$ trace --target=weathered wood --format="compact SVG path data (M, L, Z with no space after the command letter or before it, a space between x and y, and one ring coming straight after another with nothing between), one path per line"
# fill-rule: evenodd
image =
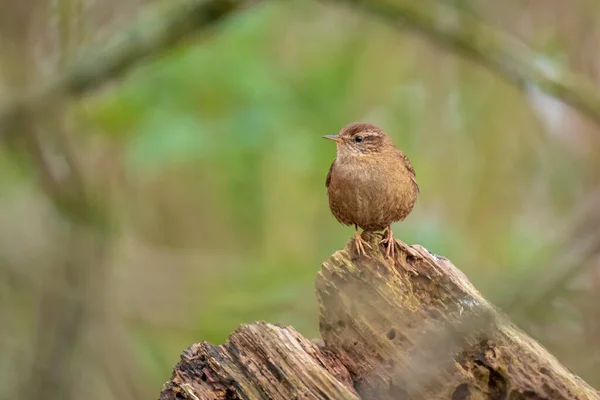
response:
M193 345L183 353L170 381L165 384L159 400L188 399L192 400L241 399L316 399L347 400L358 399L347 370L330 352L321 350L316 344L304 338L292 328L280 327L265 323L256 323L243 326L231 334L226 344L219 346L215 346L205 342Z
M420 246L408 246L399 241L395 261L384 259L380 235L366 234L365 238L373 248L366 256L358 257L352 241L323 264L316 280L316 292L320 307L321 344L305 339L292 328L259 323L243 326L233 333L224 345L216 346L206 343L195 344L183 353L181 362L176 366L171 380L165 384L160 399L345 399L450 399L455 400L498 399L517 400L522 399L575 400L600 399L599 393L569 371L541 346L514 325L481 296L462 273L446 259L432 254Z
M384 259L377 244L381 238L372 234L368 240L375 249L367 257L356 260L352 245L336 253L325 263L317 278L317 294L321 310L321 334L326 345L344 364L352 375L359 394L366 398L389 399L549 399L600 399L598 393L578 377L572 374L541 346L516 327L481 296L464 275L446 259L432 254L420 246L408 246L398 241L400 249L394 263Z

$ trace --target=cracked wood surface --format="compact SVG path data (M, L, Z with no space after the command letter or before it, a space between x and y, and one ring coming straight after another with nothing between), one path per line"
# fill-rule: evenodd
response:
M365 257L358 258L352 247L336 252L323 266L317 277L317 295L320 306L320 331L325 344L349 370L359 395L371 399L546 399L550 400L571 399L600 399L599 393L565 368L545 349L515 326L477 291L460 270L445 258L434 255L421 246L410 246L398 241L400 249L393 263L383 258L382 249L377 247L380 236L371 234L367 239L375 249Z
M205 342L193 345L182 354L181 360L176 366L171 380L163 388L160 400L185 399L195 400L238 399L358 399L347 370L330 352L321 350L318 345L304 338L292 328L275 326L264 322L260 322L241 327L231 334L226 344L217 347Z
M409 246L397 240L398 251L394 261L384 259L380 234L363 234L374 249L359 257L355 252L353 240L324 263L316 279L316 293L320 308L320 328L322 340L311 341L304 338L291 327L281 327L261 322L242 326L233 333L224 345L215 346L205 342L193 345L183 353L170 381L164 385L160 400L183 399L203 400L232 399L419 399L430 400L441 399L464 400L491 399L600 400L599 393L565 368L545 349L515 326L480 294L460 271L446 259L432 254L419 245Z

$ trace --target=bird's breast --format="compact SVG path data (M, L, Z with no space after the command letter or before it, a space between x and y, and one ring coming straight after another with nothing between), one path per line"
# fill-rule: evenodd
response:
M405 166L398 162L388 162L374 158L364 159L357 158L349 162L337 160L333 168L330 185L328 189L331 210L339 221L346 224L356 224L367 230L382 230L391 223L403 219L410 211L414 202L414 190L409 173Z

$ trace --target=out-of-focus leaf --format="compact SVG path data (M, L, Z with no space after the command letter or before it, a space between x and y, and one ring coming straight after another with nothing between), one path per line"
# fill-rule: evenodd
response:
M127 151L129 164L136 170L140 170L144 172L161 170L167 168L171 164L185 162L193 159L205 157L211 153L214 143L207 139L207 133L200 121L188 115L183 115L156 113L155 115L148 117L144 124L139 127L139 132L130 142Z

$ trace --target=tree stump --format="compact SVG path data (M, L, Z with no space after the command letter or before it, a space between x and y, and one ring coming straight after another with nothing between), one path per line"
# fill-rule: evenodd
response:
M419 245L409 246L397 240L398 251L394 260L385 259L378 234L363 234L374 250L360 257L354 249L353 239L324 263L316 279L316 292L320 307L320 328L322 340L308 341L292 328L276 326L261 322L242 326L233 333L224 345L215 346L205 342L193 345L183 353L170 381L164 385L160 400L183 399L198 400L235 399L370 399L535 400L600 400L599 393L564 367L546 350L514 325L476 290L464 275L447 259L432 254Z

